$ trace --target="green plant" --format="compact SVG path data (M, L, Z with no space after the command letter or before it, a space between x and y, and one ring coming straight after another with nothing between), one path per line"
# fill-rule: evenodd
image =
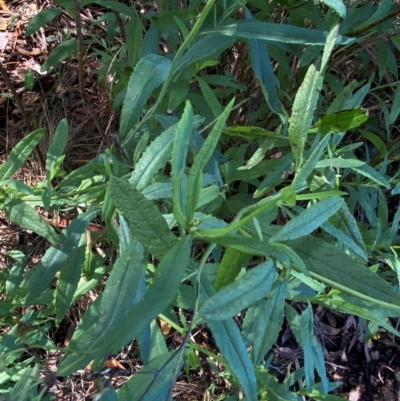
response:
M1 206L11 221L44 237L50 245L39 263L25 272L30 256L14 252L9 255L16 263L2 274L7 297L1 308L4 317L21 307L31 308L0 342L4 392L27 400L48 397L34 386L39 367L33 358L19 361L25 347L57 349L45 334L54 321L58 326L73 304L107 277L104 290L84 313L56 374L67 377L93 361L92 370L101 370L104 360L136 337L144 367L116 391L105 379L99 383L99 399L148 400L168 399L182 367L198 367L197 352L220 364L236 392L243 391L247 400L297 400L303 395L318 400L337 400L341 397L325 395L339 385L327 380L322 347L314 333L312 303L361 317L369 322L363 337L372 336L380 326L398 336L387 318L400 316L398 281L397 229L400 212L395 213L391 227L384 190L398 191L398 179L387 174L390 138L377 129L358 127L371 123L361 107L373 81L346 83L329 68L330 60L363 40L340 35L349 33L360 14L354 5L347 10L342 2L325 2L332 9L323 10L310 1L301 6L281 1L280 6L287 9L293 24L276 24L264 21L277 5L260 1L231 3L211 0L180 11L163 10L153 18L140 46L126 43L119 50L129 61L122 61L115 71L104 55L105 69L116 73L115 106L122 106L119 141L99 157L66 176L61 169L68 131L66 120L60 121L46 159L46 183L32 188L12 178L44 135L44 130L36 130L23 139L0 168ZM247 41L252 69L265 102L264 109L248 118L249 125L241 124L240 108L252 100L229 72L209 74L221 54L239 39ZM280 333L284 316L304 354L304 366L279 383L268 370L270 361L265 358ZM103 221L107 231L103 239L114 258L110 265L92 251L86 229L96 217ZM77 217L64 231L58 232L34 208L75 210ZM378 150L374 165L355 156L362 143L347 142L346 132L358 129ZM97 2L129 17L130 28L141 38L144 24L134 8L116 2ZM170 353L155 320L159 316L184 337L182 345ZM198 345L189 335L206 323L222 355ZM30 24L29 34L60 13L60 9L43 12ZM370 27L382 17L374 14L388 12L387 1L373 8L370 19L357 28ZM53 65L72 50L71 38L46 65ZM153 51L161 37L166 38L170 51L163 55ZM396 101L387 118L386 128L389 132L398 115ZM304 11L312 12L315 28L304 27ZM390 269L368 268L379 259L384 259ZM233 20L240 7L244 8L245 20ZM281 65L274 73L268 51ZM190 319L178 318L177 307L188 312ZM292 74L291 63L300 60L298 75ZM287 217L284 226L276 224L278 213ZM118 21L109 17L111 31L117 30ZM62 2L66 10L74 11L72 2ZM8 383L17 377L23 379L12 388ZM244 319L239 327L233 318L239 315ZM295 388L294 383L303 378L303 387ZM386 67L380 63L380 80ZM41 311L31 307L45 304ZM30 330L20 333L25 324Z

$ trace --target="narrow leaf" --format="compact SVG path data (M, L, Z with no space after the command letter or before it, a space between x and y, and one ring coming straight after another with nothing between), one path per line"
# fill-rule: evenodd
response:
M235 249L243 253L246 253L253 256L267 256L285 263L290 264L290 259L284 251L283 253L278 245L280 244L268 244L260 240L253 238L243 236L239 235L225 235L227 236L208 239L212 242L214 242L226 247Z
M156 174L166 165L167 161L171 158L174 140L178 124L175 124L162 133L149 145L136 165L131 177L129 181L141 192L151 181Z
M140 291L140 282L145 270L144 253L143 246L133 239L117 259L114 265L103 292L95 301L84 314L72 338L65 357L60 366L60 371L65 370L69 372L75 371L92 360L100 357L113 350L109 341L113 331L119 329L123 338L129 329L122 330L121 324L135 304L139 303ZM119 344L120 348L126 344Z
M120 132L121 140L125 140L130 130L136 123L139 118L145 104L155 88L164 82L168 75L172 65L170 59L153 54L149 54L138 62L130 78L125 98L122 109L120 123Z
M121 3L117 1L102 0L94 1L94 3L96 3L103 7L107 7L111 9L112 10L132 18L135 17L135 12L129 7L125 4Z
M365 259L367 259L367 251L360 231L358 227L357 222L354 217L351 213L347 205L344 201L338 212L329 219L329 223L333 224L337 228L343 232L351 241L346 245L356 251L357 253ZM353 242L353 246L352 247L351 242Z
M257 20L242 20L242 21L203 32L204 35L225 35L238 38L253 39L258 39L272 41L276 41L284 43L295 43L313 45L325 45L327 36L327 33L319 30L299 27L291 25L268 23ZM339 35L335 44L348 44L352 43L356 40Z
M353 169L362 175L369 178L379 184L389 189L391 188L390 184L385 177L384 177L379 173L372 167L366 164L364 164L360 166L353 167Z
M53 245L56 245L59 241L59 236L53 227L40 215L31 207L26 203L20 199L14 198L7 198L4 203L4 209L8 217L13 223L17 224L21 227L32 231L38 234L47 240Z
M47 179L49 184L56 174L59 166L58 162L64 151L67 143L68 135L68 124L66 119L64 117L59 123L56 129L54 137L49 147L46 160L46 173Z
M250 39L249 42L252 64L253 69L260 83L263 94L271 110L280 116L284 122L286 118L283 113L279 101L275 85L275 79L270 58L264 41L257 39ZM249 10L245 8L246 19L254 22L253 16Z
M365 112L365 111L359 108L355 108L351 110L347 110L332 114L328 114L321 119L313 125L312 129L310 129L309 133L315 133L319 132L323 135L330 133L338 133L345 132L349 130L357 127L361 125L367 121L368 117Z
M299 401L299 396L295 393L290 391L285 384L279 383L276 378L266 371L262 371L256 370L257 379L262 383L262 385L267 391L269 399L267 400L276 401Z
M340 17L344 19L346 16L346 7L342 0L323 0L323 3L327 4L325 5L327 6L335 11Z
M78 47L77 40L73 38L63 42L56 47L47 58L43 64L41 68L42 72L46 71L57 64L78 51Z
M80 241L79 246L72 250L72 251L68 258L60 270L60 275L57 286L55 298L56 304L56 317L57 323L60 323L71 306L73 301L74 295L78 286L82 271L82 267L85 260L85 241ZM82 238L85 240L86 234L83 234Z
M60 235L60 240L58 246L49 248L44 255L39 263L33 268L27 272L21 285L24 294L26 299L26 304L37 304L37 300L42 293L52 282L56 274L61 268L73 250L78 245L82 235L91 221L100 211L97 209L80 214Z
M241 137L249 139L267 139L265 138L277 139L287 142L289 138L274 133L265 129L259 127L249 126L236 126L234 127L228 127L223 130L223 134Z
M314 65L311 65L308 70L304 79L298 91L293 105L292 112L289 122L290 123L288 133L291 146L296 165L296 171L300 168L303 163L303 154L308 132L311 126L319 95L318 90L322 80L319 73L316 69Z
M216 95L212 89L209 85L207 85L209 84L199 77L197 77L197 80L199 84L205 100L211 111L215 117L218 117L223 111L222 107Z
M251 355L254 366L258 366L263 360L268 352L276 341L279 334L282 329L287 282L286 280L278 280L276 284L268 296L268 301L260 300L260 306L256 315L255 326L253 334L254 341Z
M321 157L325 149L331 138L331 135L326 135L318 144L314 149L304 164L301 168L297 173L292 183L293 188L297 190L301 188L316 166L317 163Z
M230 38L226 36L220 35L213 35L202 38L191 47L180 59L177 64L175 71L177 74L185 70L185 68L198 62L205 60L212 60L218 56L235 42L235 39Z
M33 150L39 142L45 133L45 129L41 128L34 131L28 135L17 144L11 152L8 157L6 161L1 165L0 170L0 180L7 180L11 178L22 166Z
M132 376L118 391L118 401L154 401L165 400L168 395L169 391L173 384L172 380L174 376L174 369L176 369L177 361L172 351L170 352L156 357Z
M198 203L202 186L202 171L206 164L213 154L218 142L220 136L234 103L235 99L232 99L218 119L199 152L195 157L189 175L187 185L186 210L186 217L189 222L191 221L196 210Z
M25 255L21 252L16 250L9 251L9 254L16 262L11 268L6 280L6 291L7 297L11 297L16 291L19 287L22 281L24 270L27 264L27 259Z
M29 36L33 34L38 31L41 27L45 26L46 24L50 22L63 12L61 8L47 8L49 9L44 9L42 10L33 17L30 21L27 27L25 32L25 36Z
M238 313L263 297L268 296L272 286L277 276L274 263L270 260L246 272L246 274L232 283L224 287L204 303L199 310L199 314L209 320L224 320L233 317Z
M400 311L400 294L387 282L381 277L336 247L318 238L310 236L307 236L296 240L287 241L287 245L293 248L296 252L303 260L311 274L311 276L320 280L327 284L344 292L363 299L373 303L377 303Z
M302 212L302 213L291 220L280 230L270 238L269 242L278 242L297 238L311 233L337 212L343 203L343 199L338 197L333 197L324 199L313 205Z
M144 295L140 295L138 284L145 267L143 256L140 245L136 242L124 250L113 269L103 294L95 301L84 315L80 324L71 341L65 358L60 365L60 375L67 375L84 366L93 358L103 357L118 350L142 332L158 314L162 312L173 300L176 296L188 265L191 248L191 238L187 236L175 244L166 254L157 267L152 284ZM125 324L129 321L135 324Z
M186 177L184 177L184 170L186 167L186 160L193 128L193 110L190 102L187 101L181 120L179 121L175 136L171 164L172 170L171 172L173 188L173 211L178 223L182 226L186 226L186 219L183 214L185 207L185 197L181 196L186 193Z
M253 367L249 357L237 324L231 318L222 322L216 321L211 321L207 323L212 332L214 338L225 359L228 363L230 368L237 378L244 391L247 401L254 401L258 400L257 383ZM203 279L201 288L205 299L206 299L214 295L214 290L209 282Z

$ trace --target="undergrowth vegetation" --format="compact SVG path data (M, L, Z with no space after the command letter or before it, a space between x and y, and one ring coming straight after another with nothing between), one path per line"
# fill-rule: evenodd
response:
M314 331L314 312L317 305L338 313L356 315L363 323L359 341L368 341L382 328L398 337L400 259L398 253L399 137L396 126L400 108L397 58L400 39L396 30L398 6L389 2L223 0L134 2L58 0L55 8L44 9L32 19L25 32L28 37L64 13L75 21L76 31L66 32L41 68L46 72L75 56L78 61L82 97L95 117L84 87L85 57L96 57L102 68L90 72L113 98L113 109L120 114L119 134L108 135L110 147L93 160L67 174L63 168L69 129L67 119L61 119L43 161L46 179L33 187L13 178L45 135L45 129L37 129L24 137L0 167L0 205L11 222L44 238L48 244L37 264L30 253L9 249L7 265L0 273L3 298L0 308L3 331L0 344L0 398L12 400L51 400L56 396L47 389L89 366L97 386L92 391L93 400L171 400L178 377L190 381L191 372L201 372L206 364L212 371L204 397L210 399L286 401L308 399L333 401L343 398L328 394L341 384L328 378L321 337ZM270 369L272 348L285 325L303 351L302 364L282 378ZM116 387L104 368L104 362L129 344L142 368ZM67 345L62 347L51 335L68 318L70 309L95 288L97 297L88 305ZM82 25L81 8L96 7L103 13L92 25ZM53 216L67 214L74 219L62 231L43 215L44 211ZM58 357L57 371L46 371L42 362L47 352ZM165 325L180 337L180 345L171 344L164 332ZM212 347L196 340L195 333L207 331ZM230 385L222 387L215 384L221 379Z

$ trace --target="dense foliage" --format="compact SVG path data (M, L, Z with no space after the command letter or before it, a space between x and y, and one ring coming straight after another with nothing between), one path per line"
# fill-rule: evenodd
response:
M394 29L397 11L391 1L382 2L225 0L191 1L186 4L173 0L144 4L134 2L57 0L58 8L44 10L34 17L25 31L30 36L65 11L77 21L78 33L63 38L42 67L46 71L84 51L101 60L101 69L92 72L112 96L115 110L120 110L120 129L112 147L87 164L67 174L62 169L68 134L68 120L60 120L45 160L46 180L33 188L13 178L45 134L45 128L27 134L0 167L0 204L10 221L43 237L49 244L39 263L32 267L31 255L12 250L8 253L13 263L0 273L6 298L0 305L2 319L11 328L0 341L1 391L12 400L48 400L53 396L37 383L41 367L38 356L26 357L27 348L66 352L58 366L57 377L68 377L92 362L92 370L101 372L104 360L136 338L143 367L116 391L101 375L95 400L168 400L180 371L199 368L199 352L207 356L207 362L233 385L219 399L236 400L243 392L246 400L300 400L302 395L318 400L337 400L342 398L327 394L339 385L327 379L322 346L314 331L313 305L359 316L365 323L362 341L372 337L381 327L399 336L389 318L400 317L398 230L400 212L387 202L400 191L397 165L398 144L395 126L400 110L396 49L400 43ZM284 320L304 352L304 365L279 382L270 371L268 353L280 334ZM84 313L68 346L60 350L46 334L63 320L71 307L94 287L101 292ZM106 10L96 24L107 28L107 39L96 39L96 25L92 32L81 28L79 11L93 3ZM60 232L41 216L41 211L76 213L74 221ZM155 318L161 319L182 335L182 346L170 351ZM207 326L220 353L202 347L190 335ZM92 222L102 222L105 228L100 239L87 229ZM103 257L92 249L99 242L107 254ZM17 323L9 321L14 314L21 316Z

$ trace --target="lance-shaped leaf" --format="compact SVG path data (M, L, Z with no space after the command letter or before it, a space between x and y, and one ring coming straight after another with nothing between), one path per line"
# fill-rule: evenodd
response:
M268 23L257 20L243 20L232 24L223 26L203 32L204 35L225 35L238 38L253 39L259 39L271 41L276 41L286 43L295 43L313 45L325 45L328 33L323 31L312 29L298 27L291 25ZM349 44L358 40L339 35L336 41L336 44Z
M78 44L77 39L73 38L72 39L66 40L57 46L51 53L43 64L41 68L42 72L46 71L57 64L78 51Z
M53 227L40 215L30 206L22 200L17 198L8 198L4 203L4 209L9 219L14 223L25 229L31 230L49 241L52 245L56 245L59 241L59 236Z
M127 312L131 310L134 304L138 303L137 294L138 296L141 279L145 270L144 255L144 250L142 245L134 239L124 250L116 261L106 284L104 291L89 308L85 313L75 332L67 351L66 356L59 367L62 372L65 368L69 373L73 371L107 352L113 352L107 349L108 345L104 347L110 337L110 333L117 328L123 333L122 327L119 327L127 317ZM130 330L126 327L125 331Z
M210 35L202 38L191 47L180 59L177 64L175 71L177 73L183 71L186 67L194 64L199 61L212 60L218 56L235 42L235 39L222 35Z
M257 306L251 311L247 312L243 326L243 331L250 325L250 329L247 333L247 343L253 343L251 355L254 366L259 365L262 361L267 353L275 342L282 328L287 282L286 280L278 280L268 296L268 300L262 299L256 304Z
M270 242L276 242L299 238L300 237L311 233L319 227L339 210L343 203L343 199L338 197L333 197L329 198L326 198L311 206L302 212L302 213L291 220L280 230L270 238Z
M80 279L85 258L85 243L86 233L83 233L79 246L73 249L71 253L61 269L56 291L56 315L57 323L60 323L63 318L72 304L76 290Z
M303 162L303 154L308 132L312 124L314 113L319 95L318 89L320 88L321 79L319 74L314 65L311 65L308 70L304 79L298 91L293 105L292 112L289 122L290 123L288 131L291 146L296 165L296 171L300 168Z
M138 120L142 111L144 106L154 90L165 81L170 71L172 63L168 58L153 54L150 54L139 60L131 76L129 81L125 98L122 109L120 123L120 136L122 140L125 140L130 130Z
M189 222L191 221L196 210L199 201L201 188L202 188L202 171L206 164L213 154L218 142L220 136L234 103L234 99L232 99L218 119L199 152L195 157L189 174L187 183L186 210L186 217Z
M0 170L0 181L10 179L22 166L33 150L39 142L45 133L45 129L41 128L34 131L28 135L17 144L11 152L8 157L6 161L1 165Z
M353 296L358 297L374 304L378 304L400 312L400 294L387 282L377 274L372 272L369 268L356 261L351 257L336 247L325 242L322 239L310 236L307 236L299 239L286 242L302 259L310 272L311 276L329 285Z
M37 299L52 282L56 274L62 267L75 248L78 245L82 235L86 230L91 220L100 212L97 209L80 214L65 230L61 232L58 246L49 248L39 263L26 274L22 283L21 288L26 298L26 304L37 304Z
M68 137L68 124L66 119L64 117L59 123L56 129L54 137L50 146L48 150L46 161L46 174L49 187L51 182L51 181L55 176L62 161L63 152L64 152Z
M328 114L315 123L308 133L315 133L319 132L323 135L330 133L336 133L345 132L349 130L357 127L361 125L367 121L368 117L365 112L365 111L359 108L355 108L351 110L347 110L336 113Z
M165 130L162 134L161 134L148 146L136 165L134 170L129 180L140 192L150 183L154 176L156 174L163 168L164 168L167 162L171 157L173 146L173 142L177 128L177 124Z
M223 321L209 321L208 325L218 346L229 365L229 367L238 380L244 391L247 400L252 401L258 400L257 383L253 367L242 338L241 334L237 325L231 318ZM205 300L212 296L215 292L210 282L202 276L201 288L202 296Z
M286 304L285 309L290 326L298 342L302 347L304 354L304 365L306 385L307 385L309 391L312 391L314 384L314 368L317 370L322 382L325 393L328 391L328 383L324 361L324 359L321 345L319 344L314 335L312 306L311 308L310 304L304 312L300 316L290 305Z
M341 18L345 18L346 16L346 7L342 0L323 0L323 3L327 4L325 5L327 6L335 11Z
M186 177L184 171L186 167L186 160L192 133L193 129L193 109L191 103L187 101L181 120L179 121L174 140L174 144L171 163L172 170L171 172L173 188L173 213L178 222L182 226L186 226L186 219L183 213L186 201L185 197L187 189L186 186Z
M338 25L335 25L327 37L322 58L320 70L318 71L315 65L311 65L308 70L300 88L297 93L292 110L292 114L289 120L290 123L288 133L293 155L295 160L297 172L303 163L303 159L304 147L306 142L307 136L312 124L316 107L323 81L324 71L338 35Z
M145 268L145 261L143 255L143 249L137 241L133 241L122 253L118 259L107 282L105 290L90 307L84 315L71 341L65 358L60 365L59 375L67 375L84 366L93 359L99 359L118 350L144 330L157 315L167 308L176 296L188 265L191 248L191 237L185 237L174 245L157 266L152 283L147 292L142 296L142 291L138 284Z
M231 283L220 290L215 294L205 301L199 310L199 314L208 320L224 320L233 317L238 313L263 297L267 297L277 276L274 262L270 260L246 272L244 276Z
M178 359L177 361L176 353L170 352L156 357L149 363L142 368L127 381L118 392L118 401L153 401L166 400L169 392L173 384L174 371L177 367Z
M176 241L176 238L169 229L167 223L154 203L148 200L128 182L122 179L113 176L109 183L110 193L112 201L119 211L128 221L133 235L160 260L168 251Z
M326 135L318 144L311 153L308 157L308 159L297 173L292 183L293 188L297 190L301 188L314 169L317 163L321 157L326 147L329 142L331 137L330 135Z
M260 83L263 94L271 110L275 113L279 115L282 121L286 122L287 118L283 113L277 94L275 83L275 78L266 46L264 41L257 39L250 39L249 42L252 64L253 69ZM249 10L245 8L246 19L254 22L254 18Z
M50 22L62 13L62 9L60 8L47 8L42 10L38 13L30 20L25 32L25 36L29 36L33 34L46 24Z

